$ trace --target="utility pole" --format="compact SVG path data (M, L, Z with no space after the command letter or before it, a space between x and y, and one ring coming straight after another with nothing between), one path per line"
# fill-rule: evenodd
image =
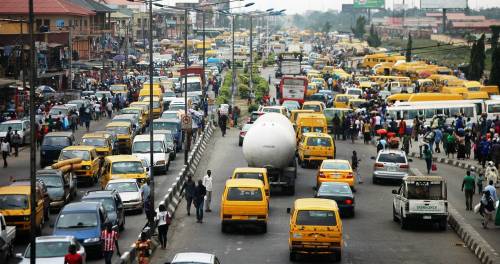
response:
M203 74L205 74L205 70L206 64L205 59L206 61L206 34L205 29L206 17L206 13L204 12L202 12L202 30L203 30L202 34L203 42L202 61ZM203 100L201 101L205 102L206 100L207 95L206 86L206 79L204 84L205 86L202 91L203 95L202 94Z
M129 44L129 35L130 17L126 25L125 44L125 51L124 53L125 55L124 70L126 74L128 66Z
M20 25L21 43L21 49L20 51L22 67L22 82L23 90L26 89L26 74L27 76L26 68L26 64L24 53L24 45L25 45L23 29L24 24L24 20L21 19L20 21ZM24 100L26 101L26 97Z
M253 71L253 16L250 15L250 64L249 83L249 87L250 91L253 91L253 83L252 79Z
M69 55L68 80L69 84L68 86L69 90L72 90L72 80L73 82L72 73L72 56L73 52L72 45L72 26L69 26L69 32L68 47Z
M153 150L154 150L153 138L154 134L153 129L153 78L154 74L153 53L153 38L152 34L153 22L153 11L152 4L153 4L152 0L149 0L149 93L150 91L149 100L150 100L149 105L149 122L150 130L149 128L150 144L150 181L151 187L150 185L151 192L150 196L151 201L150 201L152 209L154 208L154 193L155 195L154 189L155 185L154 176L154 154ZM148 216L148 221L152 221L151 216ZM152 227L154 223L150 223L150 227ZM151 215L154 212L150 212Z
M36 136L35 111L34 106L35 96L35 84L37 72L36 71L36 52L34 30L34 0L29 0L29 23L30 45L30 66L31 70L30 81L30 92L29 97L30 101L29 105L30 131L30 203L30 264L36 264L36 232L37 228L36 221L36 212L35 208L37 207L36 198L36 142L35 140Z
M235 84L236 78L235 59L235 30L236 16L234 15L232 15L232 77L231 96L231 105L234 106L234 102Z
M184 70L185 68L184 77L184 91L185 113L184 113L186 117L188 116L187 91L187 79L188 57L188 48L187 44L188 36L188 20L187 22L188 16L188 9L185 9L184 12L184 44ZM186 130L186 138L184 154L184 164L187 165L188 163L188 151L189 153L188 146L189 146L188 142L190 139L188 130Z

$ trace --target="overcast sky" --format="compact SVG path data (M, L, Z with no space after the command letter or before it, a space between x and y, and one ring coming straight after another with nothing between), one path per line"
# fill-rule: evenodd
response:
M255 2L254 6L247 8L248 11L256 9L265 10L269 8L275 8L276 10L287 9L286 13L289 14L302 13L307 10L322 10L335 9L340 10L342 3L352 3L354 0L246 0L242 3L246 3ZM469 6L474 9L492 7L500 7L500 0L469 0ZM393 3L402 4L403 0L386 0L386 7L392 8ZM408 6L412 6L419 5L420 0L404 0L406 4ZM172 4L176 2L192 2L197 0L164 0L165 3ZM232 6L241 5L238 1L237 3L232 4ZM448 0L452 2L457 0Z

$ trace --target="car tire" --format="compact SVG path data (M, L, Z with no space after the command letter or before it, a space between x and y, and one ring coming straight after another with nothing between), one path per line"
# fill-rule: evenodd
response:
M292 263L293 262L297 261L297 253L292 251L290 251L289 255L289 259Z
M402 230L406 230L408 227L408 220L406 220L403 216L402 212L401 211L400 221L400 225Z
M295 193L295 185L291 186L286 187L286 193L291 196L293 196Z
M241 147L243 144L243 142L240 138L238 145Z
M342 251L340 250L336 250L334 253L333 258L334 262L341 262L342 258Z
M447 229L447 219L444 219L440 221L439 224L439 230L444 231L448 230Z
M393 221L395 222L399 222L399 218L396 216L396 212L394 206L393 207Z
M265 224L262 224L261 230L263 234L267 233L267 223L263 223Z
M228 225L225 223L221 223L221 232L224 233L228 233Z
M373 185L374 184L378 184L379 181L378 180L374 175L372 178Z

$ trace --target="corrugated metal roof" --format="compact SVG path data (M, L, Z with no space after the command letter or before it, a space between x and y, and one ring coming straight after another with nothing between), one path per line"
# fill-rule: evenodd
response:
M34 11L35 15L65 15L82 16L95 15L95 12L82 6L72 3L66 0L34 0ZM0 15L27 14L28 12L28 1L10 0L1 0L0 11Z
M71 2L77 5L79 5L93 11L98 12L113 12L114 10L103 4L96 2L92 0L68 0Z

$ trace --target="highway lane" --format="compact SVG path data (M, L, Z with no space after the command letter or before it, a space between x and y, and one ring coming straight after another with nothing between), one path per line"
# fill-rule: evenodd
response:
M171 260L175 253L192 251L211 252L220 257L222 263L288 263L288 230L289 216L286 212L286 208L291 207L295 198L312 196L316 169L299 169L298 174L296 193L295 197L272 195L270 203L270 220L268 224L268 233L264 234L254 233L252 229L240 230L227 234L221 233L219 211L221 194L225 181L231 174L234 168L246 165L241 149L237 144L238 130L230 130L225 138L220 137L218 133L207 167L213 171L214 179L213 213L206 213L203 225L196 223L195 217L186 215L183 202L179 207L173 225L170 229L171 238L166 251L158 250L152 263L160 263ZM442 232L426 226L403 232L398 224L392 221L391 203L392 199L391 191L396 186L386 185L374 185L365 177L365 183L358 186L356 194L356 216L351 219L343 219L345 241L343 255L343 263L479 263L468 249L462 246L462 242L452 230ZM360 170L365 176L371 173L373 162L369 158L372 153L371 148L360 144L353 145L337 141L338 159L349 159L353 149L358 151L362 160ZM327 261L322 258L312 258L320 262ZM201 166L198 171L205 171ZM301 259L307 262L311 259Z
M155 173L155 204L157 206L175 180L183 166L184 158L184 154L183 151L178 153L176 159L171 164L167 173L159 175ZM136 241L138 235L144 226L146 220L145 213L140 214L126 214L125 220L126 222L124 231L120 232L119 245L122 253L128 250L131 244ZM26 149L15 162L20 164L16 167L14 161L10 169L14 175L29 175L29 166L23 166L22 163L26 163L29 159L29 149ZM15 253L24 253L24 252L29 242L28 239L30 238L26 235L26 239L17 239L14 250ZM50 221L46 223L42 231L42 235L52 235L52 225L57 217L57 212L50 214ZM82 196L88 191L100 189L98 184L91 186L78 186L78 193L76 199L73 201L80 201ZM106 118L94 123L91 127L91 131L103 130L109 120ZM85 128L80 128L76 133L76 138L78 143L85 132ZM102 263L103 259L95 259L93 260L89 260L88 263ZM9 263L17 263L20 261L15 258L11 258ZM113 258L118 258L115 254ZM3 171L1 175L4 175Z

